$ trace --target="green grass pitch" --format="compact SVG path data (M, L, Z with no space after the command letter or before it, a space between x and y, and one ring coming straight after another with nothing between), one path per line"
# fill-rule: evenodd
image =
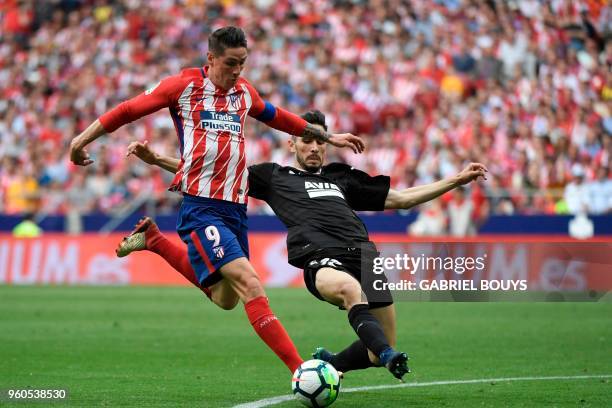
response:
M229 312L218 309L193 288L93 287L0 287L0 389L19 388L67 388L69 393L68 401L48 403L0 401L1 406L63 406L230 407L237 404L290 393L290 374L253 332L241 307ZM420 382L530 376L564 376L612 374L612 303L403 303L397 303L399 348L408 352L413 373L407 376L407 382ZM514 406L608 406L612 396L612 378L521 382L504 382L411 387L341 394L333 407ZM272 307L292 336L304 358L319 344L337 350L353 341L355 336L348 324L345 313L315 299L303 289L270 289L268 293ZM346 388L397 383L384 369L370 369L348 374L341 385ZM283 407L300 406L291 400L275 406Z

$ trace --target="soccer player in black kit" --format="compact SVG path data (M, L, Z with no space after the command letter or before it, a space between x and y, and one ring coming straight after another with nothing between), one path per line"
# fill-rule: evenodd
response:
M348 311L349 322L359 339L340 352L335 354L319 347L312 356L329 362L341 372L383 365L399 380L408 372L407 355L394 349L396 339L395 310L390 292L375 291L372 286L373 261L378 254L375 246L369 239L366 228L354 211L365 210L406 209L433 199L455 188L485 176L486 166L473 162L454 177L429 184L398 191L390 188L390 178L386 176L371 176L346 164L332 163L324 166L326 144L314 139L294 136L289 142L291 151L295 154L295 166L283 167L275 163L263 163L249 167L249 188L248 195L267 202L288 229L287 243L289 263L304 270L304 279L307 289L316 297ZM149 250L157 253L195 285L199 287L193 271L183 259L187 257L184 249L175 245L164 237L148 216L139 223L134 231L119 244L116 254L124 256L136 250ZM145 143L134 142L128 147L128 154L134 154L146 162L174 172L178 166L178 160L153 153ZM327 131L324 115L317 110L301 115L306 121ZM239 300L227 303L227 292L221 307L231 310ZM215 297L200 287L215 302Z

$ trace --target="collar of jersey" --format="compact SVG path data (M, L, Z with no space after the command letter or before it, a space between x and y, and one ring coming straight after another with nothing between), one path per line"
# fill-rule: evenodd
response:
M322 174L322 170L324 166L321 167L317 173L311 173L304 170L299 169L292 166L287 166L287 167L290 171L294 171L298 173L298 174L307 175L317 175L321 176Z

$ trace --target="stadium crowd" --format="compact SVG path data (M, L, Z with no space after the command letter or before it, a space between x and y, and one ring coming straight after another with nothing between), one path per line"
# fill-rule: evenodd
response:
M396 188L426 183L457 173L469 160L486 163L491 175L486 183L445 197L424 210L448 213L462 208L468 220L477 222L492 214L533 213L609 213L612 209L611 152L612 118L612 6L601 0L517 0L513 1L423 0L324 1L296 0L209 1L199 0L62 0L48 1L6 0L0 6L0 213L111 212L153 195L158 211L174 211L178 200L165 190L172 175L124 156L131 140L148 140L155 151L176 155L178 145L171 118L165 110L125 127L91 146L95 164L83 169L71 165L67 156L69 141L101 113L185 67L205 65L208 33L222 25L241 25L249 37L250 54L244 74L268 101L298 113L317 107L327 115L331 130L350 131L365 137L369 150L363 155L331 150L329 160L341 160L372 173L390 174ZM292 159L286 148L286 137L250 119L246 154L250 163L273 160L288 165ZM267 211L261 203L253 203L250 212Z

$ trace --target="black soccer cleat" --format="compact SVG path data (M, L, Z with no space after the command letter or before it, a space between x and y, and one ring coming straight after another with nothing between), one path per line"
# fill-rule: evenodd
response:
M317 359L325 361L329 363L333 359L334 355L334 354L322 347L317 347L315 351L315 352L312 353L312 358Z
M385 366L391 373L395 377L401 381L403 381L402 378L405 374L410 373L410 369L408 368L407 363L408 357L406 353L400 352L394 352L394 353L387 362Z
M329 363L333 365L331 361L335 355L335 354L329 351L322 347L317 347L313 353L312 352L312 357L315 359L321 360ZM344 380L344 372L338 370L339 377Z

